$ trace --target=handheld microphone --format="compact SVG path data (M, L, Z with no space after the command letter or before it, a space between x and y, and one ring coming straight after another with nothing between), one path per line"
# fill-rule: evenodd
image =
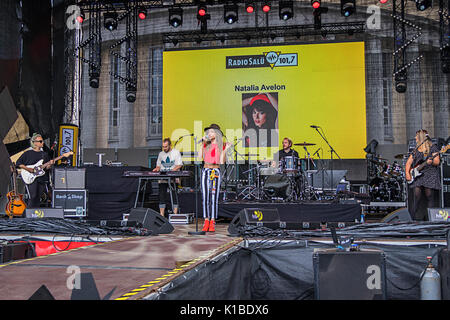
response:
M315 128L315 129L320 127L318 126L312 125L309 127L314 128Z

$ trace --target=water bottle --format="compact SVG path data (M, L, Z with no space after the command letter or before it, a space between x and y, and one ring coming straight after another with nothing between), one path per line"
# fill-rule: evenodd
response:
M421 275L422 278L420 284L420 288L421 300L441 300L441 284L440 275L438 271L434 268L431 262L432 257L427 257L428 261L428 265L425 271Z

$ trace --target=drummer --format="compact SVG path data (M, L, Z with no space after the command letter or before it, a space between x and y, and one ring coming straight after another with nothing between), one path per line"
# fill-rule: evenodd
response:
M285 137L282 142L283 149L279 150L276 154L275 152L272 163L272 167L279 168L279 164L283 159L284 158L289 156L299 158L298 152L291 148L293 144L292 140L287 137Z

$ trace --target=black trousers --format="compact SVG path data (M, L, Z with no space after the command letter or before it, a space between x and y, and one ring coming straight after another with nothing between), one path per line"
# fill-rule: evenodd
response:
M167 201L169 200L167 192L169 185L168 183L159 183L159 208L165 208L166 206ZM172 193L173 206L172 210L178 207L178 198L176 190L177 184L176 186L176 182L171 182L172 189L174 190Z
M46 186L45 183L35 180L35 181L27 186L30 197L27 201L27 208L39 208L40 206L40 201L42 193L46 190Z

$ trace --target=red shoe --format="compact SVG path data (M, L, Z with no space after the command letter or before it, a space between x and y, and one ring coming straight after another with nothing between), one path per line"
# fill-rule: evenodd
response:
M208 231L210 224L210 223L209 219L205 219L202 231L206 231L204 232Z
M211 232L215 232L215 220L211 220L209 226L209 230L207 231Z

